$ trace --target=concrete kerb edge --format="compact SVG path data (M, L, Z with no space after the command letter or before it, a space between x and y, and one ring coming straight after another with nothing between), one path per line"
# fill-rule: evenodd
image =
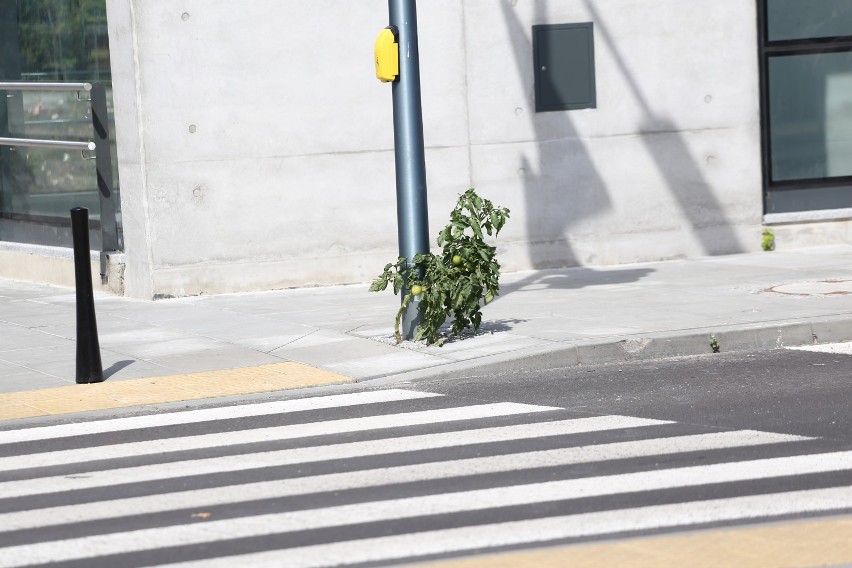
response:
M553 346L531 348L490 355L485 355L467 360L455 361L447 361L447 363L409 371L354 378L356 383L363 383L368 382L372 385L393 384L424 378L432 378L450 374L454 375L463 371L478 369L489 366L544 357L557 358L567 358L567 366L574 366L578 364L576 356L576 346L568 346L560 343Z
M712 342L714 337L720 352L736 352L778 349L786 347L846 341L852 340L852 314L839 317L735 326L694 330L684 333L670 332L637 338L627 338L592 344L577 345L578 363L582 365L624 362L710 354L714 352Z
M376 385L396 383L420 379L457 376L466 371L486 372L491 367L503 367L510 363L515 368L534 361L539 369L626 363L640 361L713 354L711 341L714 336L722 353L772 350L797 346L848 341L852 340L852 313L816 319L812 318L799 321L784 321L767 324L750 324L743 326L724 326L684 332L669 332L604 340L573 343L554 343L545 347L515 351L401 373L359 378L356 383L369 382Z

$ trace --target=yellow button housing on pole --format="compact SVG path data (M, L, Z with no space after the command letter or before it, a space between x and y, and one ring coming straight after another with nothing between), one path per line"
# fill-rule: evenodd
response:
M399 72L399 48L394 31L390 28L386 28L381 31L375 43L375 57L376 77L383 82L391 82L397 79Z

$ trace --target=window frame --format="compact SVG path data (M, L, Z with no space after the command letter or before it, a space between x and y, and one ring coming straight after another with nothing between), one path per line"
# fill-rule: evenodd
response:
M842 52L852 52L852 34L844 36L780 40L769 41L768 0L757 0L758 11L759 75L760 97L760 118L761 130L764 215L768 213L768 203L771 192L790 190L824 189L848 186L852 192L852 175L842 176L773 181L772 176L772 147L770 123L769 63L772 58L797 55L811 55Z

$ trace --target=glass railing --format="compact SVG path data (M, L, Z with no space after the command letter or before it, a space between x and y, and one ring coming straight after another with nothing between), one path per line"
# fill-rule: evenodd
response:
M4 148L3 177L3 191L2 206L10 219L26 220L49 219L54 217L65 218L66 212L75 207L85 207L91 210L100 222L100 244L104 253L119 250L116 197L113 179L112 148L115 144L110 138L109 119L106 88L102 84L54 82L0 82L0 92L13 93L5 98L8 119L7 136L0 136L0 147ZM74 118L62 117L55 110L65 105L67 101L55 93L66 94L73 93L75 103L84 103L88 109L90 125L85 127ZM29 93L41 95L33 108L18 112L14 94L19 94L22 102ZM50 136L59 121L63 121L74 136L61 139ZM44 131L26 120L20 120L15 117L37 116L46 111L49 117L44 123ZM86 189L93 173L95 180L95 195L97 207L87 207L93 200ZM18 190L31 186L41 190L27 192ZM90 163L78 172L74 164ZM52 107L44 103L48 100L53 102ZM88 133L87 140L78 140ZM60 162L53 156L62 156ZM94 159L94 169L90 161Z
M119 244L121 249L121 220L114 131L112 120L112 98L105 0L8 0L0 12L0 82L55 83L81 82L100 83L106 87L114 193ZM94 161L83 159L79 151L67 149L0 146L0 240L70 247L69 209L78 205L90 209L93 228L100 226L99 190ZM0 90L0 137L78 141L91 140L93 131L90 104L87 100L79 100L74 91L26 91ZM92 244L100 246L96 229L92 234Z

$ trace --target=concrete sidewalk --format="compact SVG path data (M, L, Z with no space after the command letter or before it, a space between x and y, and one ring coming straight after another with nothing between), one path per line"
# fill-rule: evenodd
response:
M608 267L536 271L503 275L501 296L485 309L481 333L436 347L413 344L393 345L392 325L399 300L389 292L369 293L369 284L151 301L96 295L97 318L104 369L109 381L230 369L294 361L362 380L401 374L411 376L439 373L546 354L548 360L568 365L589 364L712 352L711 335L722 351L757 349L852 340L852 245ZM0 393L73 385L76 364L74 290L0 279Z

